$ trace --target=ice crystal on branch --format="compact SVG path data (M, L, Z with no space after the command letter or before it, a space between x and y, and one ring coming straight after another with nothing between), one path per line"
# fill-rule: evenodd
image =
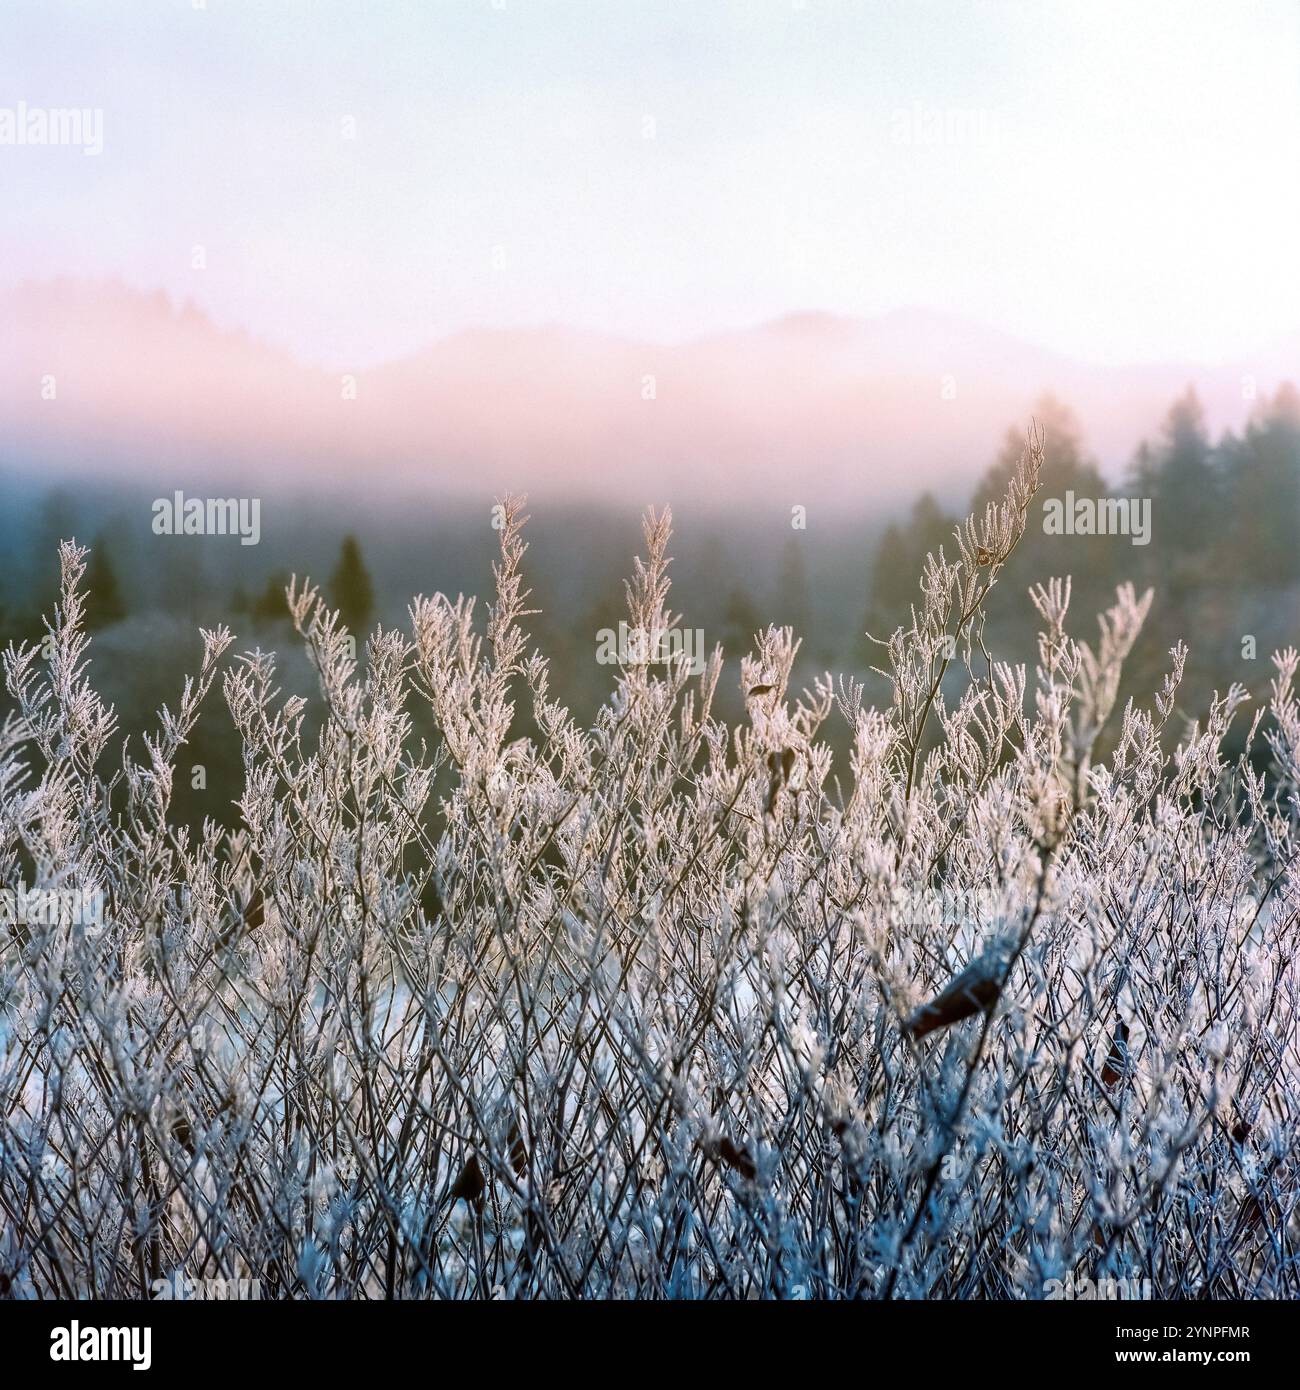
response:
M1245 696L1235 687L1183 727L1174 716L1185 651L1176 647L1160 690L1120 706L1121 674L1152 600L1122 585L1093 642L1072 635L1069 580L1046 578L1031 592L1042 626L1034 671L1000 662L985 648L984 612L1026 522L1043 457L1034 436L1004 496L927 559L910 622L881 642L891 698L871 709L859 684L822 678L793 690L797 634L770 627L730 661L628 660L590 728L549 699L547 658L530 648L522 502L503 502L493 602L417 596L407 630L354 634L309 582L289 585L287 608L318 679L314 702L282 694L272 653L232 653L226 630L205 633L201 665L140 747L112 750L116 721L90 683L83 548L61 547L62 589L44 644L8 649L3 668L14 711L0 730L0 1275L19 1295L146 1296L159 1280L257 1279L264 1297L1039 1297L1061 1279L1151 1278L1159 1296L1297 1296L1294 1239L1300 724L1295 651L1281 652L1268 706L1225 753ZM243 790L226 823L179 830L170 816L177 757L200 719L230 717L242 744ZM668 631L670 515L650 513L626 598L631 631ZM87 888L102 909L92 921L40 906ZM745 701L735 727L714 712L726 668ZM836 769L823 730L844 720L849 754Z

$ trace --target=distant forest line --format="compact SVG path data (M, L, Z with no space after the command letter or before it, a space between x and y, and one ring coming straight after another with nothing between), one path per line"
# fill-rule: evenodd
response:
M1087 641L1120 581L1156 590L1151 616L1126 674L1133 689L1153 689L1176 640L1189 644L1188 707L1236 681L1261 694L1272 673L1269 652L1300 640L1300 393L1290 384L1258 401L1244 430L1212 438L1194 391L1177 400L1121 478L1107 481L1088 449L1084 431L1065 403L1044 396L1033 415L1045 443L1042 483L1026 531L991 603L990 633L1007 656L1032 661L1034 624L1028 586L1055 574L1072 576L1072 630ZM93 549L88 576L96 678L132 735L153 728L152 711L175 697L177 683L199 650L198 625L229 624L243 647L278 651L286 693L313 694L315 680L288 622L282 591L291 573L311 575L357 633L404 622L407 602L418 592L489 593L494 542L490 498L476 509L394 509L378 500L344 509L315 500L267 496L260 544L245 547L233 536L156 536L150 530L152 494L136 485L42 486L10 469L0 538L7 560L0 586L2 642L38 637L55 596L57 540L74 535ZM761 627L789 624L802 640L797 678L828 669L867 678L879 654L866 634L883 639L907 616L927 552L948 547L959 518L1001 496L1025 442L1025 427L1013 425L964 507L928 492L884 528L866 498L830 517L827 506L720 513L682 508L675 516L672 610L711 647L721 642L734 672ZM553 695L584 719L609 695L613 678L598 659L599 633L625 618L623 586L639 544L638 516L628 511L540 501L527 532L532 640L550 658ZM221 720L211 720L191 754L204 786L176 787L181 819L224 818L239 791L239 754ZM1075 499L1129 498L1149 501L1149 544L1124 535L1052 535L1043 524L1045 504L1072 494ZM723 677L723 710L733 717L741 704L734 680Z

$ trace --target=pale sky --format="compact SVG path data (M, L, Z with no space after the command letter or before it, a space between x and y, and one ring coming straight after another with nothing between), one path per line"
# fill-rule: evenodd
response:
M240 326L315 363L361 366L400 355L459 328L557 323L670 342L809 309L868 316L910 305L967 315L1081 359L1111 363L1225 360L1300 331L1300 0L952 0L352 0L211 0L196 10L192 0L3 0L0 107L102 107L104 152L0 145L0 285L59 275L110 276L196 302L224 326ZM208 268L191 269L194 246L203 246Z

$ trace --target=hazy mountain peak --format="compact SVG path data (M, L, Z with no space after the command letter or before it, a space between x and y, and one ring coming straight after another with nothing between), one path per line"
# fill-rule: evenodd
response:
M478 494L522 486L543 493L641 497L650 478L658 495L718 502L909 497L924 486L964 495L1011 427L1027 424L1035 399L1048 390L1074 409L1093 453L1115 475L1189 382L1198 388L1212 426L1239 425L1249 411L1240 384L1248 372L1265 392L1281 375L1269 361L1210 370L1176 365L1119 370L1075 363L977 322L919 307L864 320L816 310L792 314L753 328L666 347L551 323L523 329L478 328L452 334L397 362L347 374L309 367L244 332L218 328L201 308L114 282L63 280L23 285L5 295L0 395L19 465L173 477L178 456L196 467L296 479L376 480Z

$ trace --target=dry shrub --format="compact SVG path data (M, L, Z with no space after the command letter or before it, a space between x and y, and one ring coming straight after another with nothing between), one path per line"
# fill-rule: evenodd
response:
M407 632L374 632L361 663L314 588L292 586L289 606L319 674L324 724L308 741L302 700L281 698L272 654L228 656L229 632L206 632L203 666L144 746L110 756L115 720L87 681L82 549L67 543L47 662L33 646L5 653L14 713L0 735L0 867L5 885L102 892L102 922L6 920L0 932L0 1272L10 1296L147 1296L160 1279L259 1279L263 1296L1040 1297L1052 1279L1148 1278L1156 1295L1295 1297L1296 969L1297 653L1279 654L1272 697L1235 762L1220 751L1245 692L1230 689L1197 725L1174 727L1182 648L1149 706L1116 707L1120 671L1150 602L1121 587L1093 646L1067 634L1068 581L1034 591L1043 626L1034 674L992 660L982 642L985 601L1024 528L1042 454L1033 438L1008 496L927 561L912 622L882 644L893 703L871 710L853 682L790 691L794 635L770 628L739 666L747 717L730 729L711 712L723 662L628 666L590 729L548 699L546 659L528 650L520 506L508 503L494 602L480 626L472 601L417 597ZM168 817L176 757L218 682L243 742L244 789L234 827L178 828ZM651 515L627 601L633 629L668 629L668 518ZM848 721L853 751L843 787L819 732L829 718ZM439 733L432 748L412 738L411 704L422 702ZM537 735L511 739L524 700Z

